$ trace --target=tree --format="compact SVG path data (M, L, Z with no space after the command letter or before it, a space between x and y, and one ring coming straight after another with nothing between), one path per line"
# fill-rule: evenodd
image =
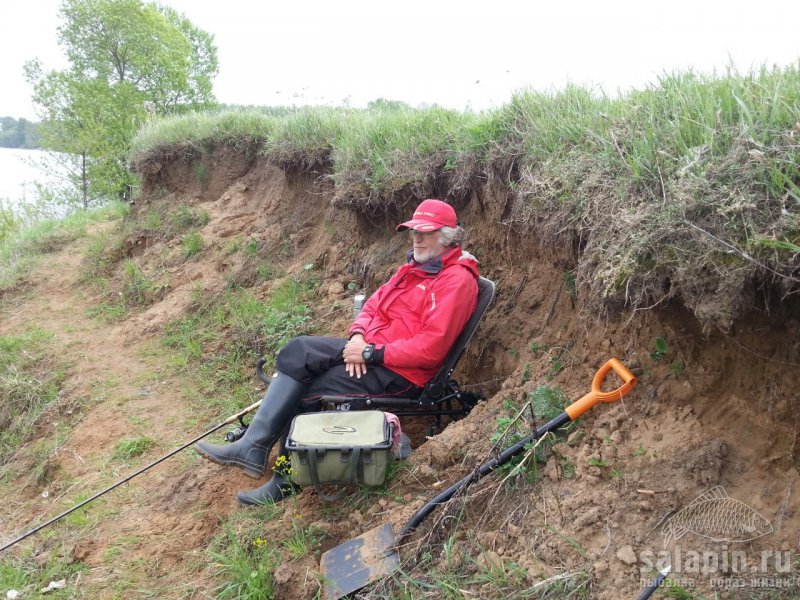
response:
M30 149L39 147L39 139L38 128L36 124L28 121L24 118L17 120L12 117L4 116L0 118L0 147L5 148L19 148Z
M43 147L68 154L73 165L73 184L80 189L84 207L93 199L124 196L133 180L125 165L132 137L149 113L146 107L160 115L206 107L213 103L212 80L218 69L213 37L192 25L190 21L170 8L135 0L64 0L60 9L64 23L59 29L59 42L64 48L70 66L66 70L45 72L38 60L30 61L26 66L26 75L34 87L34 99L43 121L40 127Z

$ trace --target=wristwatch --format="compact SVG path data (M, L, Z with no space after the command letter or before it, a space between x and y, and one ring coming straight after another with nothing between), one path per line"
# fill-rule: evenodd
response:
M373 361L373 357L375 349L375 344L369 344L362 350L362 357L365 363L370 363Z

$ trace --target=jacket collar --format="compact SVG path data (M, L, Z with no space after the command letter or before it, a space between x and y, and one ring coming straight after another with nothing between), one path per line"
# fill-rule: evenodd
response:
M413 257L413 249L406 254L407 261L412 269L415 268L423 271L428 274L437 274L442 270L443 266L442 258L447 252L441 255L435 257L423 263L416 262Z
M470 270L477 278L478 272L478 262L476 258L464 250L460 247L454 247L424 263L418 263L413 258L413 250L406 253L407 263L407 268L420 270L424 273L430 275L436 275L444 269L457 264Z

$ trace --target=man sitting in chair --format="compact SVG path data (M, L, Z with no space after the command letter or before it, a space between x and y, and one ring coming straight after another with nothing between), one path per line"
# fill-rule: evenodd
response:
M412 397L420 394L428 381L434 377L476 307L478 290L478 261L460 247L465 237L465 230L458 225L455 210L448 204L438 199L427 199L418 206L412 218L396 227L398 231L410 230L413 246L404 265L370 297L349 329L349 339L317 336L303 336L292 339L278 354L275 374L257 411L243 437L234 443L220 446L201 441L196 446L199 453L215 463L240 467L249 476L259 478L264 474L271 449L280 438L280 452L285 454L285 442L289 423L296 414L321 410L321 397L328 395L386 397ZM237 499L244 504L258 504L270 501L278 502L291 493L293 485L276 471L268 482L255 490L237 493Z

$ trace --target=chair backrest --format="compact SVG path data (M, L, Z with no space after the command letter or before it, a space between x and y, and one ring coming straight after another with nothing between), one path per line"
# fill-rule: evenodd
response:
M476 331L479 324L494 298L496 287L495 283L487 278L480 276L478 280L478 297L475 310L451 348L442 366L433 379L426 385L424 395L434 398L441 397L444 393L451 376L466 348Z

